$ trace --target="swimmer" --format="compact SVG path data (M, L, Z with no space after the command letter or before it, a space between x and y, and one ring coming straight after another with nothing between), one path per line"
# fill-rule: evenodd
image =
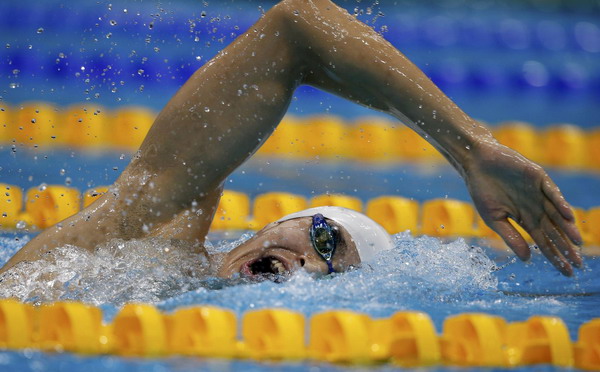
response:
M136 155L109 191L81 212L42 232L16 253L1 270L6 270L23 261L37 260L54 249L68 244L93 251L97 246L113 239L127 240L154 237L168 239L174 248L200 253L217 207L225 179L262 145L283 118L297 86L307 84L395 117L423 136L442 153L464 179L476 207L485 222L499 234L520 259L529 260L531 253L527 242L508 220L513 219L530 234L543 254L564 275L570 276L583 263L576 246L583 242L574 222L574 215L557 187L541 167L496 141L488 130L461 110L428 79L418 68L374 30L328 0L285 0L278 3L247 31L196 72L180 89L159 114ZM291 215L268 225L249 240L225 255L216 272L219 277L281 275L301 267L310 272L325 274L344 271L371 260L377 251L392 248L391 238L380 226L359 213L337 208L322 208Z

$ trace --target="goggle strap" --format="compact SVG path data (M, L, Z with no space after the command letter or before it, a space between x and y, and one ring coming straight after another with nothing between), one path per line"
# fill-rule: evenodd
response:
M327 260L326 262L328 267L328 274L330 274L335 273L335 269L334 269L331 261Z

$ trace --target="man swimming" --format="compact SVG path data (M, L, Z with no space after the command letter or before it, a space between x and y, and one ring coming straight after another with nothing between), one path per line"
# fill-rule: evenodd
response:
M575 226L573 213L557 187L541 167L497 142L488 130L462 111L429 80L417 67L373 30L328 0L284 0L271 9L259 21L192 76L159 114L135 157L107 193L81 212L42 232L16 253L2 269L2 272L23 261L37 260L55 248L69 244L93 251L97 246L113 239L125 240L158 237L172 240L174 248L203 253L203 244L219 201L225 179L263 144L284 116L296 87L307 84L396 117L422 135L439 150L463 177L481 217L523 261L530 257L530 247L508 219L513 219L529 233L548 260L564 275L572 275L574 268L583 265L576 246L581 244L581 237ZM391 248L391 239L380 227L361 214L341 209L324 208L295 214L267 226L252 238L226 255L216 272L221 277L281 274L302 267L308 271L326 274L346 270L372 258L376 251Z

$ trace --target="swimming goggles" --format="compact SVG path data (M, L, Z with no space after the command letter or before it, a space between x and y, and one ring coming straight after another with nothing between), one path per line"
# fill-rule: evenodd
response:
M336 237L338 230L329 225L322 214L315 214L312 218L312 224L309 229L311 242L313 247L320 257L324 259L328 267L328 274L334 273L335 271L332 264L332 260L336 247Z

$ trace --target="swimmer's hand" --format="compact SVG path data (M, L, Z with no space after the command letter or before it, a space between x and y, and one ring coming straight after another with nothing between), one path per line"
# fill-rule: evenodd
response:
M582 259L576 246L582 244L582 238L575 224L574 214L558 188L541 167L525 158L515 151L496 142L478 144L470 159L470 163L465 168L465 180L475 205L486 224L502 237L507 244L521 260L529 260L531 253L528 244L518 231L509 223L508 218L512 219L528 232L547 259L564 275L569 276L573 274L572 264L579 269L582 265Z

